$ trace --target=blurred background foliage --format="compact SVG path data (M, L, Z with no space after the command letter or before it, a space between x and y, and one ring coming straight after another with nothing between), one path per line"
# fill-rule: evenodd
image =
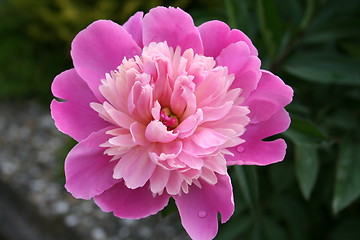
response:
M292 123L288 131L281 135L288 143L287 158L281 163L265 167L244 166L230 168L235 192L236 212L228 223L221 226L217 239L261 239L268 240L303 239L355 240L360 239L360 101L360 0L354 0L195 0L172 1L158 0L76 0L0 0L0 99L14 101L33 99L47 106L51 99L50 86L55 75L72 66L69 54L71 40L82 29L96 19L109 19L122 23L138 10L146 11L157 5L182 7L192 15L196 24L215 19L225 21L233 28L239 28L250 37L258 49L263 68L273 71L295 90L294 101L287 108L292 117ZM171 205L166 211L171 211Z

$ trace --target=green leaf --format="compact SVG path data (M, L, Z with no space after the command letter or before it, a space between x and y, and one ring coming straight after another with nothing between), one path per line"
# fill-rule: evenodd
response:
M302 194L303 194L304 198L308 200L314 187L318 175L319 169L319 163L317 149L316 145L306 144L296 144L295 147L295 170Z
M224 1L227 14L228 20L228 21L230 28L236 28L236 20L235 13L234 4L232 0L226 0Z
M290 128L285 132L283 134L287 137L291 139L295 144L300 145L308 144L310 143L314 145L320 145L321 141L327 140L327 136L313 123L309 120L293 116Z
M340 147L339 157L336 170L335 189L333 201L332 205L333 211L336 214L343 209L353 202L360 194L360 142L355 142L348 139L344 140Z
M256 170L254 166L234 166L236 175L239 181L240 188L247 205L251 209L254 216L255 216L258 208L258 179Z
M262 226L266 240L284 240L288 239L285 233L283 226L273 218L266 216L262 218Z
M303 197L308 200L315 185L319 170L319 162L317 150L321 143L327 139L326 135L321 131L319 129L315 124L308 120L295 117L293 117L291 127L283 134L294 142L295 146L295 171L296 175Z
M245 232L251 227L252 223L252 219L250 216L246 215L241 215L239 216L233 216L230 220L230 221L225 224L220 226L220 230L215 239L222 240L230 240L237 239L239 235L244 233ZM236 217L235 218L235 219L232 218Z
M177 212L177 207L173 198L170 198L168 204L161 212L161 216L165 217L173 213Z
M334 29L317 31L313 33L307 35L302 39L301 40L302 43L312 43L310 44L327 42L334 40L333 41L340 39L349 38L357 36L359 36L359 33L355 27L348 27L346 28L336 28Z
M332 84L347 85L360 86L360 70L359 66L360 62L356 60L339 54L334 52L323 52L319 51L317 52L305 52L299 53L290 58L284 66L285 71L295 76L307 81L325 84Z
M262 37L267 49L270 59L276 56L277 49L282 37L283 33L283 25L281 20L274 0L257 0L256 2L257 12L259 23L260 30Z
M360 227L360 221L359 217L351 217L339 222L331 232L330 235L330 240L356 240L360 239L360 230L359 225Z
M297 197L289 191L288 192L276 195L268 196L268 200L271 207L271 215L277 218L282 224L284 231L288 233L288 239L297 240L312 239L308 237L308 232L309 218L307 214L307 210L306 206L309 205L304 205L302 200Z

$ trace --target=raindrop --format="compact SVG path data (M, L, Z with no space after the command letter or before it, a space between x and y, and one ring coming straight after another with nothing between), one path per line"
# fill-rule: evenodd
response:
M206 211L202 211L204 210L198 212L198 216L201 218L205 218L207 215Z
M244 151L244 147L240 145L240 146L237 147L237 151L240 153L242 153Z

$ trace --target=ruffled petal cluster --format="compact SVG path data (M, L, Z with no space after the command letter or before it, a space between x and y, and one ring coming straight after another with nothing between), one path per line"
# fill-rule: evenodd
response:
M230 178L226 166L238 164L266 165L283 160L286 148L284 140L262 141L267 137L283 132L289 127L290 119L284 108L292 99L293 91L276 76L267 71L261 70L257 51L247 36L239 30L232 30L222 21L209 21L196 28L190 15L178 8L157 7L144 15L139 11L122 26L107 20L95 21L73 39L71 54L75 68L62 73L55 78L52 87L53 95L66 101L53 100L51 107L52 115L59 130L69 135L79 142L70 152L65 160L66 188L75 198L92 199L104 211L113 213L118 217L136 219L155 214L166 206L170 197L174 198L184 227L192 239L211 239L215 237L218 227L217 215L221 212L221 222L227 222L234 210L234 205Z

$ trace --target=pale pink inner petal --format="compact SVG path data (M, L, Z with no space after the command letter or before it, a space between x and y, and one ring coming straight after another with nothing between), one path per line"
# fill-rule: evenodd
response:
M148 125L145 131L145 135L148 141L153 142L158 142L165 143L170 142L176 139L178 135L178 133L174 133L172 130L168 131L166 126L161 122L157 120L152 120Z
M133 189L144 186L145 184L153 173L156 167L156 165L152 162L148 156L147 152L146 152L140 147L136 147L138 148L133 149L127 153L121 158L117 164L114 169L114 178L117 179L123 178L127 187Z
M244 102L241 95L242 89L230 89L234 80L234 75L229 74L227 66L216 66L215 59L196 54L192 48L182 51L180 47L173 48L169 47L167 42L151 42L148 46L144 47L142 55L123 60L121 65L115 70L107 74L103 80L100 90L105 100L102 104L98 103L91 103L92 108L105 120L115 127L107 141L101 144L104 149L104 153L112 157L111 161L117 161L113 176L116 179L123 179L126 186L132 189L142 188L150 181L150 190L154 194L163 194L165 190L169 195L187 194L193 184L201 187L201 181L211 185L216 185L218 181L218 174L226 174L226 162L223 154L234 155L226 148L236 146L243 143L242 135L249 121L248 115L250 110L245 106L238 106ZM246 60L249 54L248 49L244 54Z

